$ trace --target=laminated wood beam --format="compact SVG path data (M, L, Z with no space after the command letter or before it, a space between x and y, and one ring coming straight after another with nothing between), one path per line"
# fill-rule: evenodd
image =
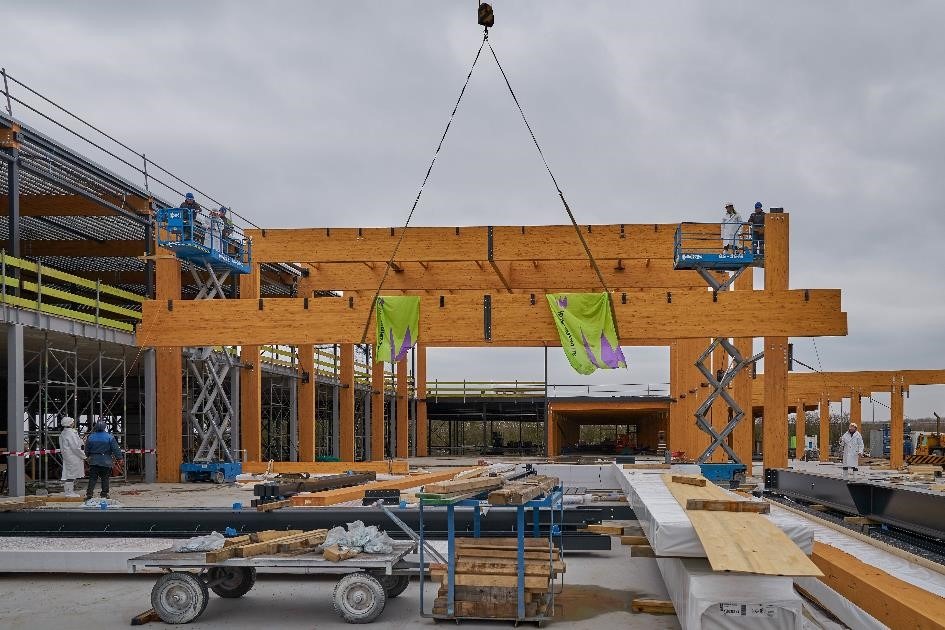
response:
M788 424L787 411L788 339L791 335L773 331L760 335L764 337L764 361L765 371L768 375L768 382L764 396L764 409L762 429L763 468L785 468L788 464ZM771 212L765 218L765 264L764 293L771 294L787 290L789 286L789 249L788 245L789 225L789 215Z
M397 458L403 458L409 457L409 432L410 424L408 386L409 375L407 358L404 358L396 363L396 423L395 427L396 435L395 445Z
M341 343L339 363L341 386L339 392L339 458L344 461L355 461L355 414L354 343Z
M413 262L505 261L541 261L586 260L586 254L572 226L568 225L538 226L417 227L408 229L398 250L398 263ZM303 228L284 229L246 230L247 236L253 239L253 254L256 262L373 262L386 264L404 228ZM673 258L676 224L656 224L634 225L582 225L583 235L597 260L617 260ZM705 229L707 234L718 234L718 225L689 226L692 231ZM489 229L492 229L492 257L489 256Z
M385 439L385 418L384 407L385 385L385 362L376 362L372 363L371 374L371 434L370 438L372 458L380 459L386 456Z
M855 390L864 395L880 392L891 392L896 382L906 389L910 386L945 384L945 370L929 369L919 370L863 371L835 372L793 372L788 374L788 399L819 400L825 393L832 401L850 397L851 391ZM761 373L752 381L752 403L757 406L762 404L766 379L765 374Z
M494 291L521 290L572 291L584 286L589 290L600 290L599 280L588 262L551 260L547 261L509 261L502 263L491 261L499 270L480 261L415 263L402 263L402 272L388 274L384 283L385 290L443 291L454 290ZM694 271L674 270L672 258L611 260L604 259L598 261L609 288L615 290L642 288L661 288L674 289L691 288L706 289L706 282ZM384 273L383 265L371 263L372 267L357 261L356 263L315 263L308 265L309 275L299 280L299 295L311 295L313 291L337 290L346 291L375 291Z
M240 360L244 367L239 371L240 385L240 446L246 453L246 459L253 461L262 460L261 416L262 412L262 368L260 358L260 344L240 344ZM240 275L239 282L240 300L209 300L193 301L211 312L225 304L250 303L260 295L260 278L258 265L252 265L251 273ZM210 345L208 344L187 344L191 345Z
M371 305L370 298L339 297L308 300L307 310L303 299L289 298L256 300L176 301L169 307L167 302L150 301L143 304L143 317L137 340L156 346L262 345L272 343L291 345L330 343L359 343ZM692 338L777 335L792 336L846 335L847 329L846 314L840 310L840 290L741 292L720 293L716 302L709 292L684 292L673 294L671 302L663 292L638 294L626 303L614 301L620 330L639 338ZM457 295L421 300L420 337L428 346L485 345L559 345L560 341L547 305L536 299L533 305L528 295L491 294L491 339L485 339L483 296ZM621 339L623 345L635 345L636 339Z
M20 214L24 217L36 217L40 216L63 217L85 216L89 217L108 216L116 216L114 212L84 197L77 195L41 195L20 194ZM149 201L143 198L130 197L123 201L117 197L113 195L102 198L106 201L120 207L125 207L131 212L146 214ZM0 195L0 207L7 207L7 195Z
M830 412L829 408L830 402L829 397L822 395L819 406L819 461L826 462L829 460L830 448L830 426Z
M307 383L304 377L298 381L297 400L298 410L297 414L299 443L299 460L305 462L312 462L315 458L316 424L315 405L315 391L316 383L313 347L305 345L299 347L299 368L303 374L308 374Z
M429 429L427 411L427 356L425 344L418 343L415 350L416 356L416 373L415 377L416 387L416 395L415 444L415 452L417 457L428 457L428 439Z
M143 256L146 252L145 240L109 240L100 242L92 240L21 240L21 252L24 257L136 257Z
M182 462L183 432L182 427L183 417L182 402L183 390L182 371L183 365L181 348L175 344L169 346L159 346L155 348L156 388L156 417L157 481L165 483L180 481L180 466ZM157 298L163 300L180 299L181 288L179 267L175 259L159 258L156 265L156 275L155 292Z

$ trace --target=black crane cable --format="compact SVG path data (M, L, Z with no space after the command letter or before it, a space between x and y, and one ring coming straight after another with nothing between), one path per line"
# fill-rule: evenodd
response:
M361 344L365 343L373 314L381 291L391 268L422 194L469 83L473 72L481 55L483 47L487 45L501 73L505 83L555 188L587 256L607 296L616 333L619 341L619 332L614 304L604 277L554 175L532 128L490 41L488 27L486 27L480 44L464 83L416 196L403 228L381 277L380 282L372 300L361 338Z

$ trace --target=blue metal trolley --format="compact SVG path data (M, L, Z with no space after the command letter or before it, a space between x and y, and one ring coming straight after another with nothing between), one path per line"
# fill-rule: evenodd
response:
M506 506L489 506L489 510L516 509L517 558L517 616L513 618L493 617L488 619L542 622L550 620L554 614L555 580L550 578L547 605L534 616L526 616L525 559L526 511L531 509L531 538L538 538L540 534L540 520L543 509L550 517L548 530L549 550L549 567L554 565L554 537L558 536L558 546L563 557L561 524L563 520L563 489L557 486L543 497L530 500L520 505ZM433 507L445 507L447 514L447 601L446 614L426 613L424 601L424 571L420 571L420 615L425 618L458 620L475 617L459 617L455 614L456 560L456 542L455 507L470 507L473 511L473 538L479 538L482 515L482 494L469 497L446 500L429 500L421 497L419 504L419 552L420 566L425 568L424 537L424 510ZM563 576L559 585L563 586Z

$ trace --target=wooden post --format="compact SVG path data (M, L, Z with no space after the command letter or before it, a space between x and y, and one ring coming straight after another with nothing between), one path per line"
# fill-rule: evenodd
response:
M405 358L397 362L396 367L396 454L398 458L409 458L409 428L410 424L409 411L409 395L408 382L409 376L407 359Z
M183 435L182 390L182 355L181 348L173 347L157 347L155 352L156 416L156 433L157 481L166 483L171 482L179 482L181 478L180 466L182 462ZM165 251L156 261L156 276L155 293L157 301L176 300L181 299L181 276L180 265L177 258Z
M384 411L385 391L385 363L381 361L373 361L371 371L371 393L372 397L371 404L371 460L381 460L386 458L385 437L385 415Z
M819 443L819 461L826 462L829 460L830 444L830 403L828 395L824 394L820 402L819 409L820 430Z
M763 433L763 468L786 468L788 464L787 450L788 446L787 431L787 370L788 337L765 337L765 352L764 367L765 379ZM768 213L765 218L765 291L786 291L789 286L789 215L785 213Z
M416 423L415 452L418 457L424 457L428 455L428 440L427 397L427 364L426 360L427 349L424 344L418 343L416 347L416 368L415 383L417 402L416 408L417 412Z
M862 393L855 390L851 392L850 415L850 422L857 424L857 430L862 430ZM843 428L846 430L847 426Z
M240 371L240 445L246 452L247 461L262 461L261 424L261 404L262 374L259 345L243 345L240 349L240 359L244 366ZM260 296L260 272L258 264L253 264L251 273L239 275L240 300L257 300Z
M554 457L560 454L560 447L557 438L557 426L556 417L552 409L549 407L547 412L546 425L546 457Z
M750 468L753 454L753 436L754 418L752 398L752 370L751 365L734 378L732 388L733 397L746 415L733 431L732 436L733 449L741 461ZM752 267L747 267L734 283L734 290L739 291L753 291L754 276ZM740 337L733 340L735 347L743 357L748 358L753 355L753 337Z
M299 460L303 462L315 461L316 422L315 415L315 394L316 380L314 360L314 348L309 345L298 346L300 371L308 375L308 383L301 379L298 383L298 391L297 400L298 408Z
M890 468L897 469L903 465L904 461L903 445L904 439L904 406L902 382L898 376L891 387L890 424Z
M339 368L340 372L339 407L339 454L341 461L351 462L355 461L355 374L354 344L346 343L340 346Z
M672 452L688 450L688 436L685 413L686 406L685 387L682 380L681 359L681 340L672 340L670 347L670 395L673 399L670 408L666 439L667 449Z
M796 450L796 459L802 459L806 449L806 444L805 440L806 434L806 412L804 408L806 403L802 398L798 403L795 422Z

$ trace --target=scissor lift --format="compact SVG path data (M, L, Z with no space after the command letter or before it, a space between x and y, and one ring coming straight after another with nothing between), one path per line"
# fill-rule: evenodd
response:
M195 384L192 400L185 410L190 432L194 435L197 448L192 460L181 465L181 481L211 481L218 483L234 480L241 471L238 444L238 414L231 398L236 395L233 388L227 386L228 374L231 382L237 377L234 368L240 365L239 359L225 348L200 347L188 349L185 353L189 381ZM228 297L225 287L231 275L250 273L251 243L239 229L216 216L203 219L190 208L165 208L155 213L159 246L174 252L180 260L190 262L190 272L197 287L196 299L224 299Z
M728 338L715 338L695 362L695 366L705 377L712 391L694 413L697 426L709 435L712 441L696 460L702 468L705 477L714 481L733 481L749 470L751 462L742 462L727 442L727 438L745 416L745 412L728 392L728 388L737 375L763 357L763 352L750 357L743 356ZM684 223L677 226L674 242L674 269L696 270L714 292L726 291L748 267L764 265L761 244L754 242L750 224L740 224L734 236L723 241L722 234L723 225L718 223ZM714 403L720 397L732 411L731 420L717 432L706 416ZM725 368L714 373L706 362L718 347L722 347L730 359ZM706 463L719 446L730 457L731 463Z

